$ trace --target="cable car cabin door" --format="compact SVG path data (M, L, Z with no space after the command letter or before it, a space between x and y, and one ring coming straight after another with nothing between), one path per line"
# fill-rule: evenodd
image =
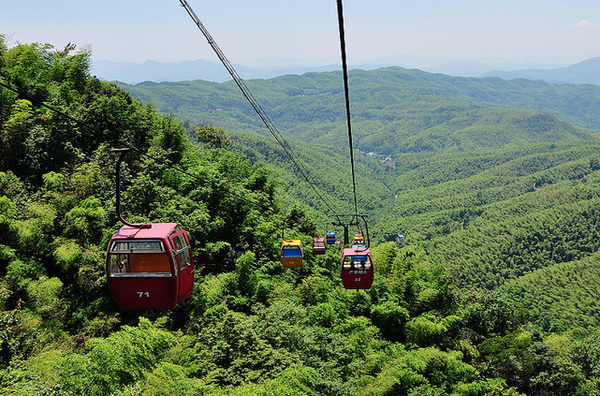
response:
M180 303L191 295L193 289L194 279L194 274L195 270L188 237L184 229L168 237L173 250L174 258L174 265L178 266L179 272L179 280L178 303Z

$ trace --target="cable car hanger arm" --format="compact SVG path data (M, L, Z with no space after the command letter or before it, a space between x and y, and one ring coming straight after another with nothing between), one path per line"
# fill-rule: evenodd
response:
M123 218L121 210L121 205L120 194L121 190L120 185L120 174L121 164L124 158L125 154L131 150L131 147L124 148L112 148L110 152L120 152L119 158L116 165L116 208L118 216L122 223L128 226L135 228L151 228L151 224L146 223L134 224L128 222Z

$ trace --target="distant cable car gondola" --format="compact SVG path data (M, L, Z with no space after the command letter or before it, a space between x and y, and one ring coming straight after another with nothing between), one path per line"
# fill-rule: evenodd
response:
M326 252L326 247L325 238L314 238L313 241L313 254L316 255L324 255Z
M343 251L341 266L341 276L343 285L347 289L369 289L373 282L374 274L373 261L369 249L363 249L345 248Z
M355 235L353 239L353 244L356 245L364 245L365 243L364 237L363 234L355 234Z
M335 244L336 240L336 236L335 232L327 232L326 234L326 238L327 244Z
M106 269L107 280L110 291L120 308L124 310L171 310L191 295L194 281L194 264L190 244L186 232L173 223L130 224L123 219L120 206L120 167L124 154L128 149L116 149L122 153L117 163L117 192L116 201L118 218L125 224L111 237L107 250Z
M302 266L303 258L303 251L302 244L300 240L284 240L281 247L281 262L284 268L299 268Z
M172 310L181 302L191 295L194 281L194 265L189 242L185 231L180 229L175 223L153 223L147 228L142 228L125 225L116 233L112 237L109 244L106 265L108 285L115 300L122 310Z
M354 239L353 237L352 248L355 249L366 249L365 241L363 235L364 234L355 234Z

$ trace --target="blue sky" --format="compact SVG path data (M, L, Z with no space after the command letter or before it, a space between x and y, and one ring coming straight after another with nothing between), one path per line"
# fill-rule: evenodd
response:
M435 58L470 59L488 59L498 61L541 61L569 64L600 55L600 1L596 0L423 0L415 1L387 0L344 0L348 56L356 62L401 55ZM60 49L70 41L78 46L91 45L94 60L142 62L149 60L164 62L176 62L199 59L218 61L200 32L177 0L46 0L16 1L0 0L0 32L7 36L9 44L38 42L49 43ZM299 59L306 63L326 63L339 58L339 41L335 0L227 0L223 1L187 0L229 59L236 63L250 65L260 59L277 58Z

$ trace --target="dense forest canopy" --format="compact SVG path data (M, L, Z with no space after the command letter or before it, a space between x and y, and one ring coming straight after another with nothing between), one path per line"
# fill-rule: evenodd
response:
M575 138L587 139L596 134L584 129L600 130L600 119L598 113L600 85L551 84L540 81L463 78L393 67L370 71L350 70L350 97L356 147L363 151L372 151L387 155L396 155L408 152L439 151L469 151L480 148L502 148L540 142L553 142ZM282 76L268 80L251 80L246 83L282 132L296 139L334 148L346 148L344 100L341 71ZM215 83L198 80L193 81L154 83L148 82L131 85L119 83L121 87L143 101L151 101L160 112L169 113L199 125L216 125L228 129L267 133L233 82Z
M146 97L90 76L90 50L69 45L63 49L40 43L10 45L0 38L0 394L34 395L592 395L600 392L600 350L598 296L598 197L600 174L596 113L581 105L568 105L568 98L583 97L596 104L600 96L595 87L455 78L399 69L353 73L350 84L359 88L353 100L359 133L357 168L360 206L370 215L375 279L369 290L344 290L340 277L340 254L332 248L323 256L312 255L312 238L327 231L327 212L294 171L279 148L264 133L232 85L197 81L181 83L186 88L165 103L159 92L173 85L142 84ZM109 293L104 267L108 239L120 227L115 208L114 154L111 147L135 146L122 167L122 205L125 217L135 222L176 222L188 231L197 268L193 295L172 311L120 311ZM289 133L294 149L332 202L344 209L350 206L347 153L343 151L339 75L333 72L250 82ZM278 257L284 223L286 236L303 241L306 258L301 269L284 270ZM184 106L214 118L197 118L181 112ZM390 240L402 231L405 239ZM152 88L159 94L148 102Z
M393 67L370 71L350 70L351 106L356 159L360 169L357 183L361 210L369 215L378 241L389 239L400 233L422 239L423 229L431 226L411 218L418 213L404 207L409 200L423 201L421 205L431 205L419 195L419 189L435 187L433 191L447 196L450 183L462 190L465 183L483 190L497 186L498 180L506 176L508 194L517 195L534 185L533 173L573 161L580 161L582 154L567 148L560 155L555 147L599 140L600 124L590 118L596 117L600 87L594 85L550 84L540 81L461 78ZM345 211L348 207L336 200L351 196L347 138L341 72L283 76L265 81L253 80L247 83L287 140L305 162L327 196ZM118 84L137 98L154 103L158 110L199 125L219 125L233 138L232 150L242 153L253 162L263 161L277 170L280 179L301 187L289 192L317 209L318 223L325 224L328 217L320 215L327 210L298 176L287 158L271 137L233 82L184 81L175 83ZM477 192L477 197L467 197L469 204L459 207L443 202L429 210L418 209L421 214L442 209L477 212L472 208L505 197L490 190ZM529 185L513 191L514 176ZM592 149L588 149L589 161L596 162ZM451 191L459 206L462 197Z

